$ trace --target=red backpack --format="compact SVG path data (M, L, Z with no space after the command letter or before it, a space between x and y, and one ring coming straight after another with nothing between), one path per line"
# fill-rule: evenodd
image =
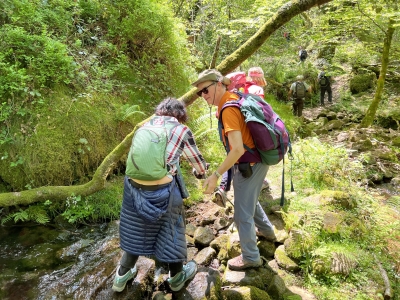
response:
M244 72L238 71L240 72L234 72L226 75L226 77L230 79L231 81L230 85L226 88L231 92L235 90L237 91L246 92L244 89L245 89L246 81L246 73ZM244 90L239 90L242 88Z

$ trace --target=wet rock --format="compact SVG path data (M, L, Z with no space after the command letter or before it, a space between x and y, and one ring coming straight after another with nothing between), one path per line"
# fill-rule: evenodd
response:
M194 238L193 238L190 236L186 234L185 236L186 240L186 244L189 246L193 246L195 245L195 241Z
M198 252L198 249L194 247L188 247L187 251L188 255L187 260L188 261L192 260Z
M203 265L208 265L216 255L216 251L212 248L211 247L207 247L203 249L194 257L194 259L198 264Z
M232 258L237 256L241 254L240 240L239 237L238 232L235 232L229 236L228 244L226 246L229 258Z
M228 268L225 270L222 281L222 285L225 286L237 285L244 286L254 286L261 289L265 289L269 286L272 279L275 274L273 270L267 265L263 267L252 269L248 269L241 271L233 271Z
M194 235L194 239L195 243L200 245L203 246L208 246L214 238L214 234L211 228L207 227L199 227L195 230Z
M190 223L189 222L186 226L186 234L190 236L191 237L195 236L194 235L194 233L197 227L194 225Z
M275 243L264 240L260 240L257 244L258 247L260 252L260 255L267 258L269 257L273 257L276 249L275 244Z
M220 275L218 271L210 268L204 267L199 267L198 271L193 279L189 284L186 289L191 298L185 298L188 299L198 300L209 299L218 299L217 295L221 294L220 293L221 281Z
M172 293L167 293L163 291L158 291L154 292L151 298L153 300L172 300Z
M287 289L283 280L280 276L276 275L274 275L270 283L270 285L267 291L271 298L272 299L280 299L283 294L287 291Z
M217 231L223 228L225 228L232 224L233 220L233 218L229 218L228 216L223 216L225 217L219 217L215 219L214 223L214 227Z

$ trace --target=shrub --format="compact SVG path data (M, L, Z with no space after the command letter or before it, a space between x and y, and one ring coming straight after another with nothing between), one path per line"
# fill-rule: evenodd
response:
M352 94L356 94L361 92L366 91L374 86L376 82L376 75L373 73L365 73L363 74L359 74L354 76L350 81L350 90Z
M2 51L0 54L0 72L1 76L0 93L0 97L23 96L30 92L37 91L54 86L55 84L62 83L68 84L73 76L74 70L72 59L67 53L66 46L59 42L45 35L31 35L22 28L9 25L5 25L0 30L0 47Z

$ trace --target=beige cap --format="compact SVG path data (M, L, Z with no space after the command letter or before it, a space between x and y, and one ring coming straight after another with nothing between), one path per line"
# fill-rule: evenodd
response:
M197 81L194 82L190 85L197 87L200 83L208 81L213 81L220 82L225 85L228 86L231 82L232 81L228 78L224 76L218 71L214 69L209 69L205 70L198 75L198 77Z

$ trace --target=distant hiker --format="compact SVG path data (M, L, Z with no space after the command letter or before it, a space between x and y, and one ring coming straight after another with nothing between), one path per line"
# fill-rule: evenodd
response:
M269 241L276 241L274 229L258 200L262 185L267 173L269 166L262 163L258 152L252 150L257 148L243 115L237 107L230 106L224 109L221 118L223 129L221 136L225 141L224 146L228 146L229 141L229 152L223 162L216 167L214 172L204 182L205 194L213 194L220 176L231 168L235 169L233 173L234 201L234 221L238 229L241 249L241 254L227 261L230 270L239 271L248 268L260 267L263 263L257 246L256 229ZM200 73L196 81L191 84L197 88L198 92L206 101L210 105L217 106L218 115L221 115L221 110L227 102L238 100L240 96L226 90L232 81L213 68ZM246 150L245 145L252 151Z
M245 74L244 72L236 72L225 75L232 81L228 87L228 91L238 91L244 93L249 93L257 95L264 99L264 91L263 87L266 86L266 82L263 71L261 67L253 67L248 70L248 75L245 82L243 78ZM226 203L228 199L226 193L230 190L232 178L232 169L230 169L222 174L220 184L214 195L215 199L217 200L217 204L225 207ZM269 181L265 178L261 190L270 189Z
M320 105L323 106L324 106L324 97L326 91L328 94L328 102L331 103L332 103L332 96L331 81L330 76L327 76L324 71L321 71L318 76L318 82L320 86Z
M183 262L187 261L187 250L185 234L185 223L183 198L189 197L178 165L182 154L196 170L199 175L206 174L206 164L196 145L193 135L189 128L182 124L188 119L184 103L173 98L167 98L157 106L154 117L135 132L130 150L128 154L119 229L120 239L120 246L124 252L115 274L112 290L119 292L124 290L127 282L136 276L137 272L136 263L140 255L147 256L154 256L157 261L168 263L170 275L167 280L170 287L173 291L178 291L183 287L186 281L194 277L197 271L197 263L191 259L184 266Z
M299 49L300 49L298 54L300 62L304 62L308 56L308 55L307 51L300 46Z
M296 78L296 82L292 83L288 95L288 101L293 95L293 114L296 116L300 117L302 116L302 112L304 105L304 101L307 92L311 93L311 86L309 86L305 83L303 81L304 77L302 75L298 75Z
M284 32L284 35L283 35L285 39L289 42L290 40L290 32Z

